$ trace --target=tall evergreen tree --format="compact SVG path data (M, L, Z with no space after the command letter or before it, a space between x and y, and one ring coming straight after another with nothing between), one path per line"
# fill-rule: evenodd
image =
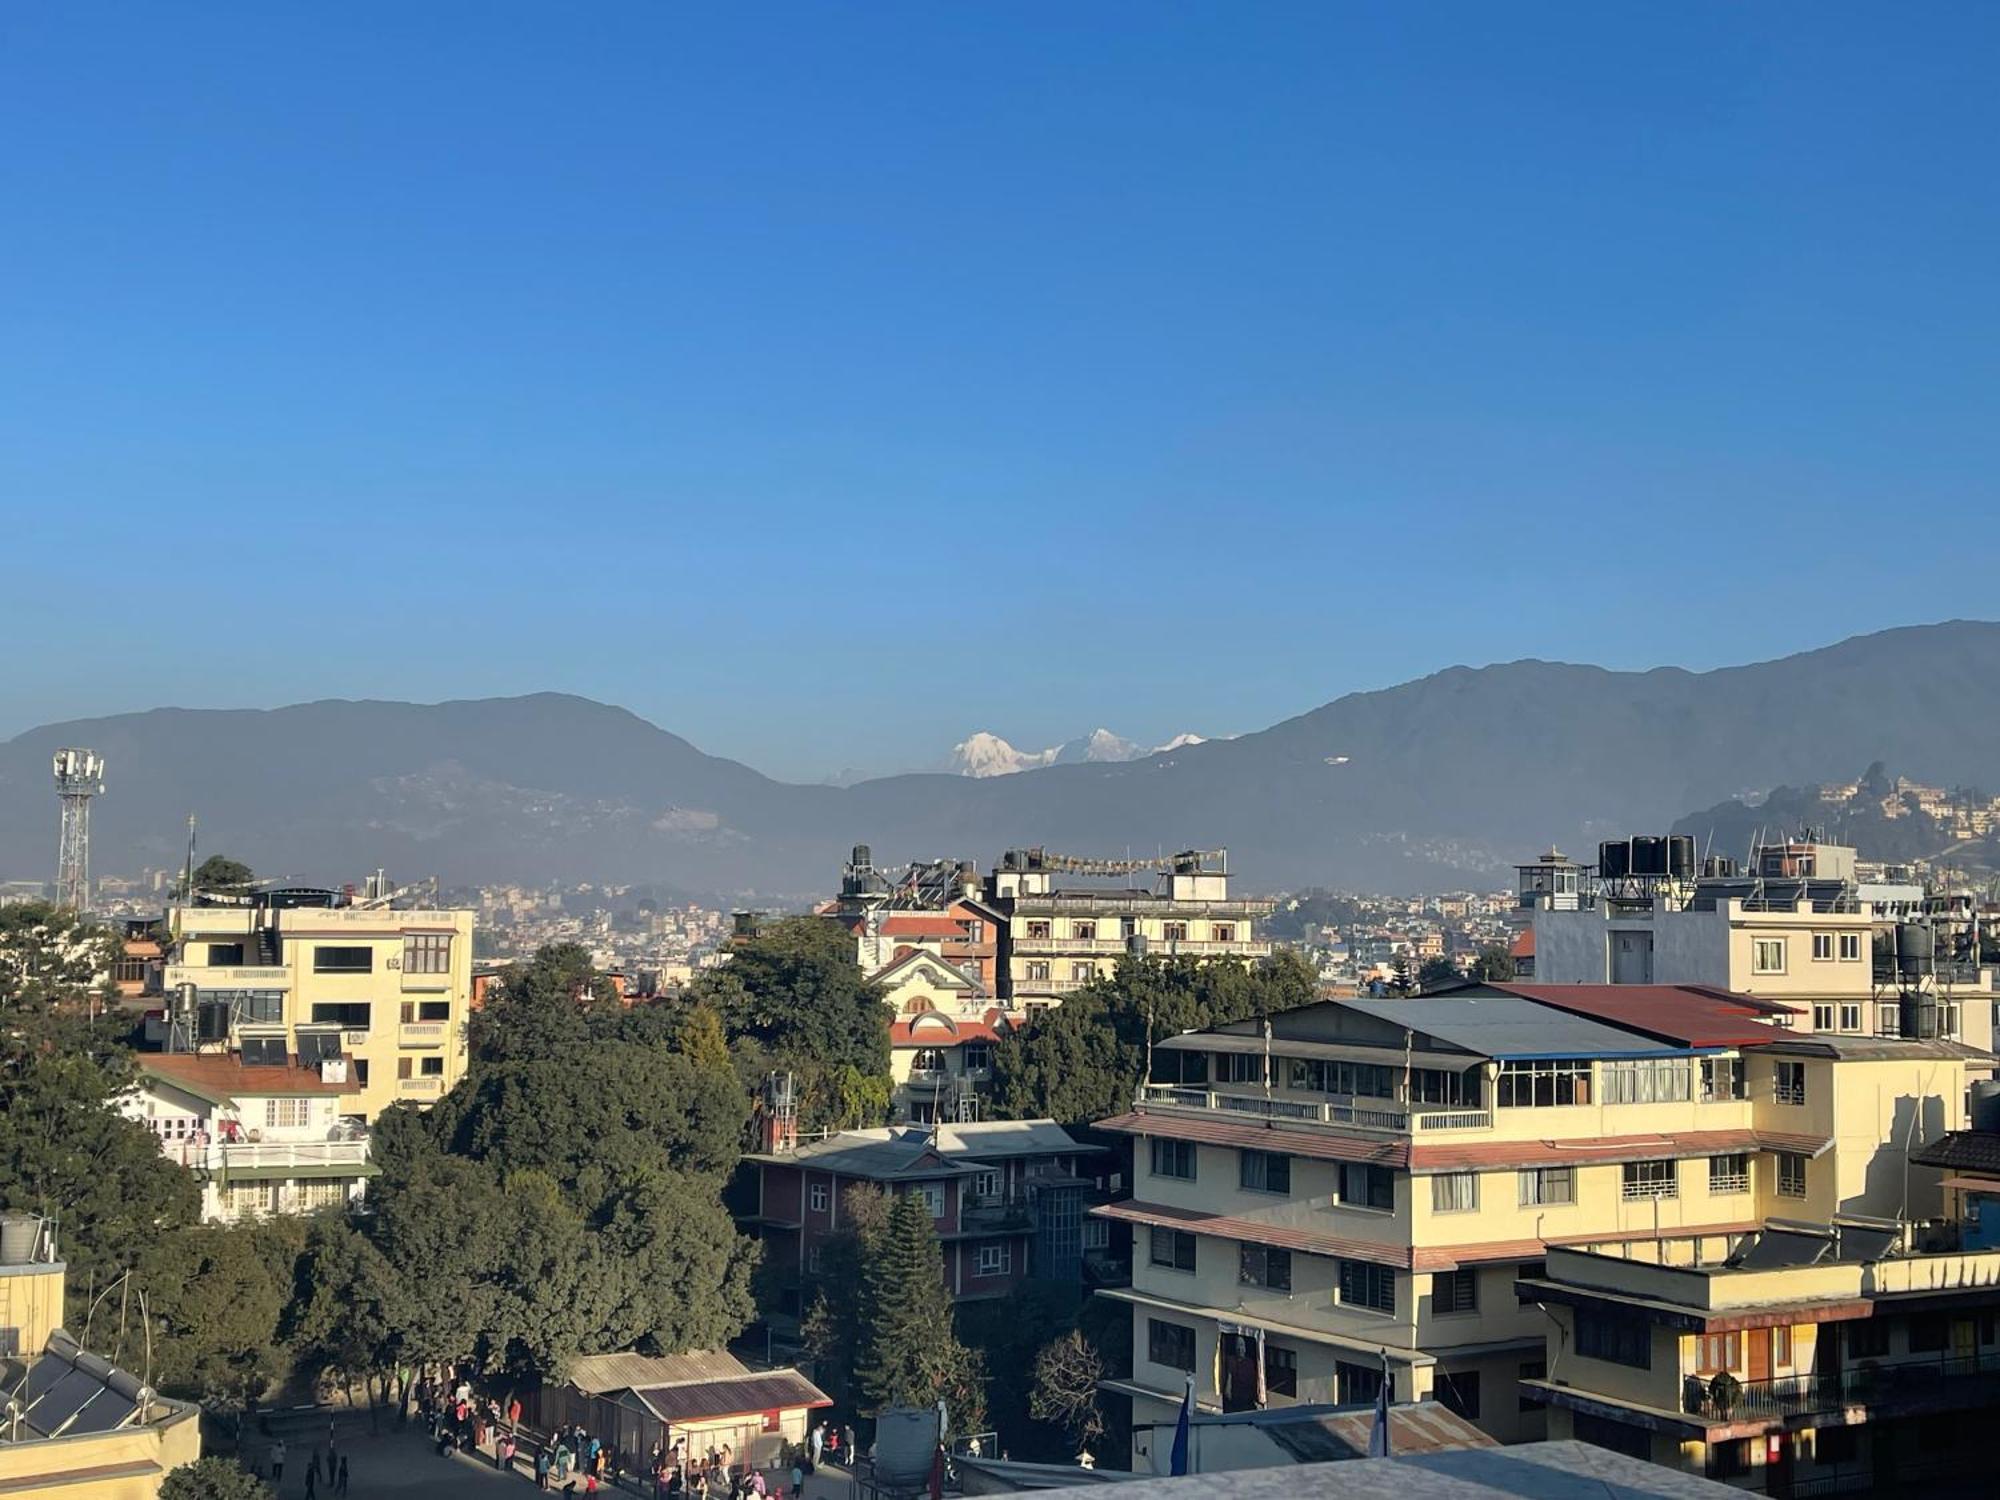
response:
M928 1202L921 1193L907 1192L894 1199L879 1247L864 1269L862 1326L866 1346L857 1375L862 1394L878 1410L889 1407L926 1407L945 1400L954 1430L963 1432L980 1426L985 1416L983 1377L976 1357L958 1341L953 1326L951 1301L943 1279L942 1257Z

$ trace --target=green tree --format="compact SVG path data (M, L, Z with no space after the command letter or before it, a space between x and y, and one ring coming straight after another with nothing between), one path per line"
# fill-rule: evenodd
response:
M251 889L256 883L254 874L250 867L239 861L223 855L210 855L194 870L192 884L194 890L226 894L241 894Z
M853 1185L840 1197L839 1232L822 1243L818 1271L809 1273L800 1300L808 1310L800 1328L803 1346L812 1358L815 1376L842 1411L858 1415L865 1404L854 1375L863 1353L864 1268L879 1253L887 1228L891 1198L880 1187L865 1183Z
M498 1061L540 1058L574 1051L590 1040L589 1010L618 1010L617 994L610 978L597 969L588 950L577 943L562 943L541 947L530 960L508 965L483 1009L475 1015L471 1039L474 1054L483 1060Z
M93 1001L103 1002L116 996L110 977L122 947L112 930L66 909L37 901L0 907L0 1018L4 1018L9 1038L17 1041L20 1028L71 1012L88 1012Z
M141 1291L150 1317L155 1384L167 1395L238 1406L261 1396L287 1373L288 1360L280 1332L296 1281L296 1264L306 1242L307 1224L293 1217L235 1224L195 1224L161 1233L140 1255L127 1304L136 1309ZM94 1320L92 1345L129 1368L147 1355L145 1338L135 1317L121 1340L107 1335L114 1326L104 1313Z
M863 1268L863 1351L857 1374L860 1391L873 1408L927 1406L946 1400L956 1431L975 1429L983 1424L985 1412L984 1379L977 1358L959 1342L953 1327L951 1298L944 1284L942 1257L928 1202L921 1193L907 1192L894 1198L879 1247Z
M1464 977L1450 959L1440 956L1425 960L1417 972L1417 986L1421 992L1427 993L1461 981Z
M806 1130L874 1124L887 1114L890 1020L880 987L868 982L859 965L852 936L838 925L818 918L798 917L772 923L734 949L730 963L698 980L697 999L715 1006L733 1042L757 1066L791 1071L798 1085L800 1121Z
M178 1467L168 1473L161 1482L160 1500L272 1500L272 1491L262 1480L252 1475L234 1460L217 1456L210 1456Z
M1311 1003L1316 996L1316 975L1299 955L1285 949L1261 964L1234 958L1121 958L1113 974L1092 981L1006 1038L995 1048L993 1096L1000 1114L1017 1118L1052 1118L1065 1123L1086 1123L1128 1110L1145 1071L1148 1043L1182 1032L1273 1015Z
M1396 953L1392 959L1388 989L1393 995L1404 996L1412 994L1416 987L1408 957L1405 953Z
M351 1401L357 1381L369 1397L372 1417L376 1392L386 1401L398 1351L398 1334L404 1321L403 1284L386 1257L361 1231L342 1218L322 1215L311 1224L296 1276L296 1295L289 1308L284 1334L295 1349L301 1370L317 1380L338 1383Z
M1505 945L1493 943L1482 946L1475 957L1472 976L1479 981L1489 983L1502 983L1512 981L1517 978L1517 965L1510 951Z

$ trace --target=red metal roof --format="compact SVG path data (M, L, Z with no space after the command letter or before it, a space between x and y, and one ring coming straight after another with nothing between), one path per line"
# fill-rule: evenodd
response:
M991 1022L954 1019L936 1011L908 1020L891 1021L891 1046L932 1046L949 1047L972 1041L998 1041L1003 1033ZM920 1033L915 1029L919 1022L933 1022ZM936 1026L937 1021L944 1023L942 1028Z
M1509 954L1515 958L1532 958L1535 953L1535 941L1533 929L1529 927L1516 934L1509 944Z
M1409 1151L1409 1169L1424 1172L1676 1159L1764 1150L1794 1152L1816 1157L1831 1145L1831 1138L1751 1129L1736 1129L1563 1140L1480 1141L1416 1146Z
M880 932L886 936L964 938L968 935L964 920L952 917L911 913L890 913L883 917Z
M1731 1047L1783 1040L1777 1028L1755 1018L1762 1009L1727 993L1688 986L1655 985L1527 984L1505 981L1488 987L1559 1010L1635 1030L1665 1042L1692 1047Z
M1315 1159L1366 1162L1401 1167L1410 1165L1410 1147L1406 1141L1366 1139L1323 1131L1294 1129L1249 1120L1209 1119L1187 1115L1135 1112L1096 1122L1096 1129L1146 1136L1156 1136L1202 1143L1281 1152Z

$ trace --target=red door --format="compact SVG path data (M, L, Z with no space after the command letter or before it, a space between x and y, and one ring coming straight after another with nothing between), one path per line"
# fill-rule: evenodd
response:
M1747 1345L1747 1379L1752 1382L1769 1380L1772 1373L1772 1335L1768 1328L1749 1330L1746 1335Z

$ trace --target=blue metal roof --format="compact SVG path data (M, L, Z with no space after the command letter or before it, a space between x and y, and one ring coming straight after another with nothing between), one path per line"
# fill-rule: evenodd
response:
M1497 1060L1537 1060L1563 1058L1637 1058L1691 1055L1692 1049L1661 1044L1639 1033L1564 1012L1515 996L1447 996L1396 999L1342 999L1340 1005L1478 1055Z

